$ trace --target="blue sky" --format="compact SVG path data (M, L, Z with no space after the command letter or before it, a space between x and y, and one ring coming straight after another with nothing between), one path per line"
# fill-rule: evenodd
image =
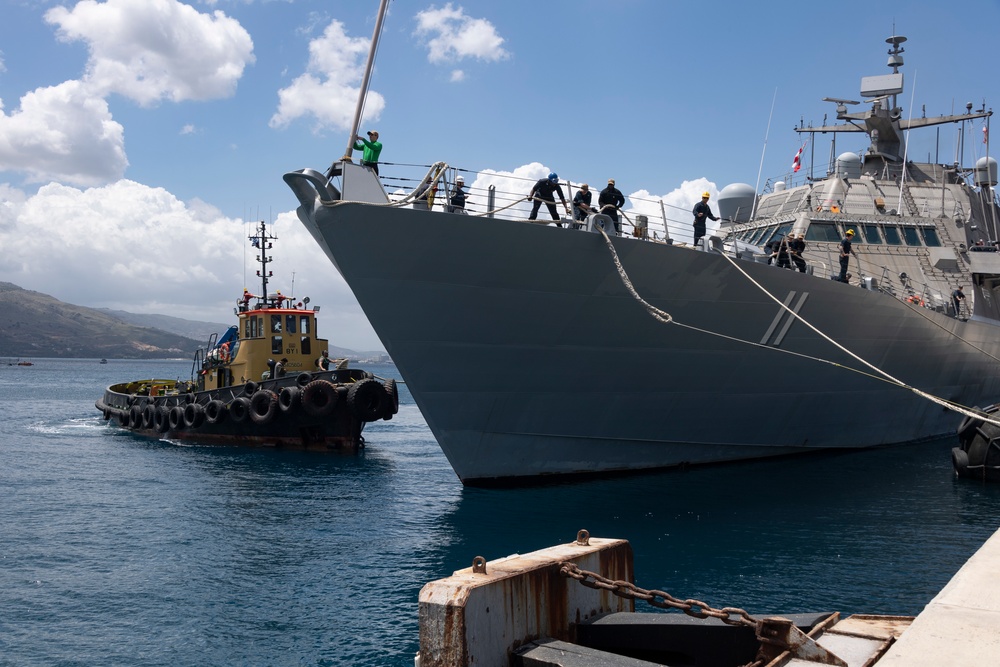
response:
M0 242L5 250L0 279L80 305L160 313L226 323L242 287L256 285L246 241L248 220L267 219L278 236L272 287L323 305L323 334L335 345L367 350L382 348L346 286L293 216L295 201L281 174L302 167L324 169L344 152L378 0L222 0L186 3L175 0L111 0L61 4L34 0L0 0ZM392 0L380 47L363 126L380 129L385 164L426 165L439 160L469 171L491 170L534 178L555 169L561 177L602 186L610 176L631 201L664 199L682 227L700 190L716 193L726 185L786 178L802 139L791 129L801 122L818 125L836 112L823 96L858 99L860 77L888 73L886 37L905 34L903 117L947 114L1000 101L994 50L1000 3L881 2L791 3L554 0L450 3ZM954 161L958 135L952 125L909 139L912 159ZM980 125L966 137L965 165L984 154ZM828 136L804 151L804 178L811 154L824 166L830 151ZM837 152L863 149L861 134L856 144L838 143Z

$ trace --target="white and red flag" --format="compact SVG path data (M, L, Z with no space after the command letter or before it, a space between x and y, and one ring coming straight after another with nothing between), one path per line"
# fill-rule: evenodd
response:
M793 159L792 168L793 173L799 171L801 167L801 156L803 151L806 144L804 143L800 148Z
M982 129L983 133L983 141L984 145L989 143L988 138L988 127L984 124Z

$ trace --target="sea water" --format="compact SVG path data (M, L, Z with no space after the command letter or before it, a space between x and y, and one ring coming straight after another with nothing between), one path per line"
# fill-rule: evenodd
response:
M955 479L950 462L951 440L874 451L831 454L510 490L463 489L403 385L399 415L365 427L366 447L358 454L322 454L185 445L136 437L103 421L93 404L109 383L142 378L189 378L191 361L36 360L33 367L0 367L0 665L334 665L410 667L418 647L417 596L422 585L470 565L476 555L491 559L573 541L579 528L599 537L630 539L635 553L636 584L717 606L738 606L752 613L828 611L915 615L998 527L1000 486ZM399 378L393 365L370 365L376 375Z

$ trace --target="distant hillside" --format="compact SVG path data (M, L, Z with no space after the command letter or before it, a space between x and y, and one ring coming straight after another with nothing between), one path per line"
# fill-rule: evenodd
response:
M223 334L230 325L224 324L195 321L165 315L151 314L139 314L122 311L98 308L98 312L102 312L128 323L138 326L158 329L197 340L203 347L207 342L209 337L212 333ZM384 351L359 351L328 344L329 354L335 358L365 359L385 355Z
M99 310L68 304L48 295L24 289L14 284L0 282L0 357L110 358L163 358L191 356L203 341L151 327L136 326Z
M230 325L195 321L163 315L147 315L107 309L94 309L65 303L45 294L24 289L11 283L0 282L0 357L111 358L160 358L191 357L196 349L205 345L212 333L224 333ZM334 358L366 359L384 355L382 351L356 351L329 344L329 353Z
M230 325L195 321L164 315L154 314L138 314L125 311L105 309L96 309L124 322L141 327L158 329L193 339L205 344L212 333L223 334Z

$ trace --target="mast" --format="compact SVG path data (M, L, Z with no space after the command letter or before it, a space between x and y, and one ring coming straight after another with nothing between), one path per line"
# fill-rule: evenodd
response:
M259 255L256 259L261 266L256 275L261 278L262 288L260 298L266 301L268 296L267 286L269 277L273 276L273 272L267 270L267 264L274 259L266 253L271 249L272 245L271 241L276 240L277 236L268 235L265 222L261 220L256 234L249 237L252 246L259 250Z
M350 163L356 137L358 133L362 114L368 90L372 70L385 14L389 0L381 0L367 60L349 138L346 150L342 160Z

